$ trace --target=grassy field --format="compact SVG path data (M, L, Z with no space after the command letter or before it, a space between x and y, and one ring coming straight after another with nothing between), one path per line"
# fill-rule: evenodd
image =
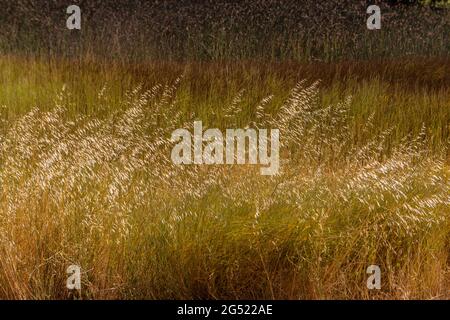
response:
M66 35L51 7L61 0L45 5L45 23L33 18L40 6L29 6L33 1L17 1L17 6L6 3L0 33L0 299L450 299L450 52L448 9L417 6L411 9L397 8L383 19L386 29L376 35L366 33L364 24L348 27L346 23L366 14L357 4L331 20L335 33L326 33L329 14L344 2L324 2L318 13L306 6L301 11L293 0L277 11L279 1L272 0L262 9L249 0L238 13L216 17L217 7L227 6L227 1L217 1L201 10L185 1L177 10L171 1L145 2L145 9L123 16L124 28L102 29L101 19L114 13L87 8L86 31ZM192 128L195 119L210 128L280 128L280 173L262 177L256 165L176 166L171 162L171 132L178 128ZM71 264L82 267L82 290L66 289L67 269ZM369 290L366 285L368 265L380 265L382 290ZM408 27L405 22L419 11L424 18ZM139 33L135 25L148 23L148 19L156 19L151 26Z
M5 57L0 62L1 145L0 196L1 239L0 290L1 298L65 298L73 296L92 298L449 298L449 175L448 146L450 118L449 59L422 59L320 64L237 62L116 64L103 61L70 61ZM200 119L209 127L229 128L262 125L281 129L282 163L279 176L260 176L257 168L249 166L199 166L177 167L170 162L170 134L175 128L192 126L193 119ZM66 268L73 263L83 267L82 291L74 293L65 289ZM383 290L368 291L365 270L370 263L381 265Z

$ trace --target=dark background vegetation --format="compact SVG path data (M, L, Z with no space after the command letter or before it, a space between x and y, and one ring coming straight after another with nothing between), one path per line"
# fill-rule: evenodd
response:
M181 0L148 1L142 0L53 0L49 1L21 0L16 1L0 0L0 50L4 53L17 53L73 56L89 54L124 59L141 59L150 58L203 60L256 58L277 59L291 59L301 61L331 61L340 59L369 58L378 57L448 55L450 48L450 9L436 1L421 5L418 1L376 1L334 0L328 1L294 0L241 1L207 0L203 1ZM369 4L379 4L382 9L382 30L369 32L366 27L366 9ZM82 31L68 30L66 26L66 7L71 4L79 4L82 10Z

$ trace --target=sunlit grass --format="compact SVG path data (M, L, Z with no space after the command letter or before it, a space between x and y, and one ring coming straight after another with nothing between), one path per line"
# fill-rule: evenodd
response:
M389 71L375 71L366 64L262 66L257 62L212 64L152 63L137 66L90 61L77 62L3 57L0 76L0 170L0 298L260 298L316 299L339 298L449 298L450 175L447 156L450 116L450 93L446 76L439 71L448 64L416 61L417 70L428 70L429 74L414 82L403 71L415 69L404 62L389 61ZM192 125L193 119L200 119L210 127L229 128L258 124L281 130L282 166L279 176L265 177L251 166L174 166L170 160L170 132L176 128ZM65 288L66 268L72 264L80 265L83 271L81 292L70 292ZM372 264L380 265L382 272L382 290L370 292L366 287L366 267Z

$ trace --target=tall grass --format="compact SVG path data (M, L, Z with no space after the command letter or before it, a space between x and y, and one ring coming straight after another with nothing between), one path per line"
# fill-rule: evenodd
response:
M418 134L424 123L430 138L430 145L437 151L448 142L450 117L450 62L448 58L413 58L398 60L345 61L331 64L323 63L306 64L293 62L271 63L259 61L218 62L214 63L154 61L135 63L121 63L117 61L93 59L89 56L82 59L46 59L31 57L3 56L0 60L0 105L5 105L3 116L10 122L35 107L41 110L50 110L58 93L65 87L68 94L64 96L68 114L73 117L80 114L87 115L105 116L118 109L122 109L126 93L141 85L145 90L159 84L170 85L182 74L184 78L178 89L178 107L183 113L195 112L209 125L223 128L222 113L238 94L242 93L243 104L256 105L267 96L273 95L266 108L273 113L289 94L289 89L304 78L313 81L319 81L322 89L318 94L322 105L335 104L350 94L353 98L348 110L354 118L352 130L356 143L365 120L375 111L373 131L376 135L389 128L393 130L390 140L398 141L408 134ZM240 115L244 122L252 120L256 113L250 109ZM106 103L97 96L101 91L105 92Z
M450 23L448 7L382 5L382 30L366 30L366 1L211 1L201 6L191 1L72 1L82 7L82 31L68 31L65 26L66 1L0 1L0 234L0 298L14 299L121 298L157 298L344 299L448 299L450 290L450 134ZM255 127L281 129L281 169L277 176L261 176L257 166L243 165L207 166L175 166L170 159L172 130L192 127L194 120L202 120L205 127L221 129ZM75 264L82 268L82 290L69 291L66 287L66 267ZM367 290L367 266L374 264L381 267L382 290Z
M0 294L2 298L66 298L72 296L89 298L449 298L448 276L450 185L444 150L432 152L425 128L395 144L388 143L392 128L375 135L372 130L377 110L362 121L357 144L354 137L355 118L350 113L352 100L349 96L338 104L322 105L318 83L300 82L277 106L269 107L270 97L255 105L244 105L242 99L236 99L217 120L225 127L262 126L281 129L282 163L280 175L271 177L261 176L254 166L174 166L170 160L170 131L181 126L189 127L200 114L179 107L186 95L180 91L183 81L179 79L172 85L157 85L148 90L138 87L128 93L115 109L108 108L108 89L100 91L98 98L110 112L101 116L71 116L69 93L61 91L54 107L46 111L35 108L14 120L2 125L0 151L0 201L1 237ZM83 272L81 292L69 292L65 287L65 268L72 264L81 265ZM371 264L381 265L383 289L375 292L366 289L366 267ZM255 117L245 117L250 112L255 112Z
M375 1L382 9L382 30L369 31L366 26L368 1L330 0L326 1L298 0L236 1L220 0L203 3L187 0L166 0L160 1L130 0L74 0L69 4L79 4L82 10L82 30L68 31L65 24L67 17L66 10L68 3L64 0L43 1L29 0L20 0L13 2L2 0L0 4L3 9L0 15L0 52L72 57L81 56L88 52L93 55L129 61L139 61L150 58L176 61L240 59L260 58L274 60L292 60L304 62L319 61L338 61L344 59L361 59L402 57L406 55L417 56L445 56L450 52L450 10L446 7L416 6L404 5L390 6L387 1Z

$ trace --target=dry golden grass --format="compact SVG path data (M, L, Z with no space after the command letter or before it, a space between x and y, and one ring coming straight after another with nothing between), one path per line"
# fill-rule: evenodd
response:
M2 2L0 38L0 299L165 299L331 299L450 299L450 11L446 7L382 5L382 29L375 32L366 29L366 1L323 0L211 1L201 5L190 0L144 1L73 0L82 6L82 31L65 29L67 1L16 0ZM198 119L208 128L263 127L281 129L281 172L275 176L261 176L257 166L174 166L170 159L172 130L190 126ZM66 267L75 264L82 268L82 290L70 292L66 287ZM366 268L373 264L381 266L382 290L368 290Z
M78 112L75 98L67 88L59 93L53 107L15 110L8 107L2 108L0 134L0 297L24 299L73 298L176 298L326 299L331 298L355 299L416 298L449 299L450 172L446 158L448 143L448 89L430 88L423 91L424 98L411 107L406 122L398 122L400 113L392 113L396 123L380 131L379 123L392 121L381 104L369 112L370 98L377 99L377 80L368 83L369 88L357 87L365 94L341 97L347 91L309 81L301 81L287 95L280 91L260 99L260 103L247 104L246 93L227 99L232 104L218 109L194 106L188 90L195 82L187 74L168 85L140 85L120 96L113 84L97 92L95 112ZM250 166L174 166L170 159L170 134L175 128L191 126L195 118L222 128L260 126L280 129L282 145L281 172L276 176L260 176L258 168ZM73 263L83 269L81 293L65 289L66 268ZM382 291L366 289L366 267L372 264L380 265L382 272ZM422 126L417 120L431 108L424 101L438 102L440 113L434 114L435 127ZM398 90L391 96L408 108L408 90ZM412 131L406 124L408 119L415 126ZM363 105L367 106L357 112L353 110Z

